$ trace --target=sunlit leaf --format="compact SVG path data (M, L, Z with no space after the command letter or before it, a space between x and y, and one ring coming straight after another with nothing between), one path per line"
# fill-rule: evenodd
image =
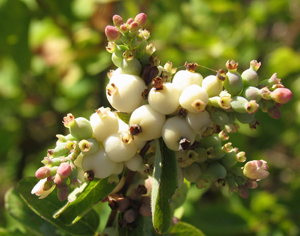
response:
M54 214L54 218L62 217L64 222L68 225L76 223L79 220L97 203L103 199L111 193L113 189L118 185L114 182L110 183L108 182L108 178L105 179L98 179L91 182L89 184L81 194L80 190L78 193L80 194L77 198L69 200L66 205L65 205ZM74 191L78 191L76 188Z
M165 235L168 236L176 235L177 236L205 236L202 231L191 225L187 223L183 222L179 222L173 226L171 226L169 230Z
M158 139L160 140L156 140L156 152L154 168L152 187L151 200L151 204L153 221L153 225L155 229L158 233L165 233L169 228L171 224L173 213L171 206L172 197L177 187L177 163L175 153L166 147L166 146L162 139Z
M48 196L44 199L38 199L36 195L31 194L31 189L36 185L37 181L35 177L28 177L23 179L19 182L17 186L17 190L20 195L25 202L36 214L55 226L56 227L72 235L89 236L93 235L95 233L99 223L99 217L97 213L93 210L84 216L80 221L73 225L69 226L64 223L68 221L68 215L59 219L53 219L53 213L60 209L65 203L59 201L55 193L53 192Z

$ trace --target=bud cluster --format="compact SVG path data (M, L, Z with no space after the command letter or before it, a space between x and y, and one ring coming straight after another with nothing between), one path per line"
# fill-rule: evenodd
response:
M158 57L151 56L155 50L152 44L147 43L150 33L142 28L148 19L144 13L140 13L133 19L129 19L125 22L118 14L113 17L114 26L107 26L105 32L109 42L106 50L112 54L112 60L117 69L108 73L109 81L106 87L106 95L110 104L116 111L101 107L87 119L81 117L76 118L70 113L62 121L71 133L65 136L59 134L55 149L50 150L42 162L45 166L37 170L36 177L42 179L31 192L45 198L56 186L59 190L59 199L65 200L70 188L78 183L77 170L82 169L84 173L84 180L102 179L109 177L111 181L117 181L124 168L144 174L150 174L154 154L151 148L146 156L141 154L142 148L153 140L162 138L167 147L176 153L178 168L178 181L180 186L184 178L202 188L211 180L219 186L228 186L230 192L236 191L243 197L248 197L248 188L256 188L258 180L266 178L269 174L267 164L264 160L248 162L244 164L246 160L245 153L232 146L228 140L230 133L237 132L239 128L238 122L249 125L252 130L259 124L254 115L259 109L276 119L280 117L280 107L292 98L292 92L283 86L275 73L270 79L259 81L257 71L262 64L254 60L250 62L250 68L240 74L237 70L239 64L234 61L227 61L226 70L218 70L215 74L204 77L196 71L198 65L194 63L185 63L185 70L176 70L169 61L162 67ZM130 224L138 212L147 215L149 211L141 212L144 200L148 210L149 200L140 195L138 199L139 207L133 207L134 197L124 197L111 200L119 211L124 212L124 224ZM125 115L128 119L120 118Z

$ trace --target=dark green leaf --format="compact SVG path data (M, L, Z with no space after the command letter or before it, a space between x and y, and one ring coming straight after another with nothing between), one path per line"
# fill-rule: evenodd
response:
M105 179L101 179L95 180L89 183L81 194L81 190L75 189L74 191L78 192L79 196L70 198L66 205L61 208L54 214L54 218L61 217L64 222L68 225L76 223L79 220L98 202L103 199L111 193L116 186L118 184L114 182L109 184L108 178ZM71 195L72 197L72 192Z
M173 226L171 226L167 234L164 235L169 236L204 236L206 235L202 233L202 231L191 225L187 223L183 222L179 222Z
M69 215L64 216L60 219L53 219L53 213L60 209L65 203L59 201L55 193L53 192L48 196L44 199L38 199L36 195L31 195L31 189L36 185L37 181L35 177L28 177L23 179L19 182L17 186L17 190L20 195L27 205L38 215L56 227L72 235L89 236L93 235L96 231L99 223L99 217L97 213L93 210L91 211L82 218L82 220L73 225L69 226L64 223L69 220Z
M5 198L5 205L7 210L12 217L24 225L24 226L32 235L45 236L51 236L60 235L55 233L56 230L54 226L41 218L32 211L26 204L15 189L11 189L6 193Z
M25 231L25 233L18 231L20 230L15 231L5 230L7 229L0 228L0 236L28 236L28 235Z
M171 206L172 197L177 187L177 163L175 153L167 148L165 144L162 139L156 140L156 153L154 167L151 198L151 204L153 221L153 225L155 229L158 233L165 233L169 228L171 224L173 213Z

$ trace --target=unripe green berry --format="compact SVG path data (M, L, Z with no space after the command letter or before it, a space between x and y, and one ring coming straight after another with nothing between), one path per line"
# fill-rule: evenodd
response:
M194 84L197 85L202 86L202 84L203 78L201 74L194 72L193 72L186 70L179 70L174 76L172 82L175 87L181 92L187 87Z
M237 95L242 91L243 87L243 81L241 75L237 72L237 68L238 64L233 61L227 61L226 66L228 70L225 80L223 84L225 89L232 95Z
M179 99L179 102L182 107L190 112L191 112L195 113L204 111L207 104L208 104L209 98L207 92L203 88L198 85L194 85L187 86L183 91Z
M165 143L168 148L174 151L185 150L191 145L193 144L196 136L195 132L191 129L187 122L185 118L181 118L181 117L176 116L168 119L167 120L163 126L162 131L162 136Z
M163 114L170 114L175 112L179 106L179 99L180 93L176 87L171 83L164 83L161 88L162 89L152 88L150 91L148 95L148 101L151 107L157 111Z
M183 170L183 174L184 178L191 182L196 182L201 178L202 174L201 168L200 167L198 163L192 163L191 165L187 167L182 169Z
M236 96L232 98L231 106L234 111L237 112L242 113L246 113L246 112L250 114L256 112L258 108L258 105L255 100L248 101L247 99L241 96Z
M214 161L216 162L211 163L208 168L208 174L212 180L217 180L221 178L224 179L226 177L227 173L227 171L223 165L221 165L218 161Z
M222 146L222 142L218 136L217 134L213 134L213 135L206 137L202 139L201 138L200 145L200 146L206 148L213 147Z
M121 68L124 74L127 74L140 76L142 68L142 66L140 62L135 58L129 59L131 60L125 60L127 59L123 58L120 68Z
M70 112L64 119L63 124L64 122L65 127L69 128L70 134L74 137L78 139L86 139L92 137L92 133L93 133L91 124L90 123L86 118L81 117L75 118Z
M220 162L225 168L230 168L237 164L238 160L237 159L237 155L236 153L232 151L233 152L226 153L222 159L221 158Z
M95 139L93 138L92 138L85 140L81 140L78 144L78 145L80 149L85 155L94 153L98 150L99 146L99 142Z
M260 68L261 64L262 63L258 63L256 60L252 60L250 63L250 68L244 71L241 76L243 80L244 85L245 87L250 86L257 86L258 84L258 77L257 70Z
M220 110L216 110L211 113L211 118L217 125L222 126L226 125L226 124L230 123L228 113Z
M244 124L248 124L252 123L255 119L255 115L253 112L252 114L246 113L237 113L239 112L235 113L235 116L238 121Z
M129 126L131 127L131 132L133 135L137 135L138 138L145 141L155 139L161 137L161 130L166 119L164 115L155 110L149 105L144 105L134 110L134 111L131 115L129 122ZM135 132L135 128L137 128L140 130L137 132Z
M261 90L255 87L251 86L247 87L243 90L243 95L248 101L253 100L257 101L258 103L261 99Z

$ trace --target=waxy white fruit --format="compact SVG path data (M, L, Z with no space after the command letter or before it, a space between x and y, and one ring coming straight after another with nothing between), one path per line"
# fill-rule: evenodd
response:
M114 114L114 113L110 111L110 108L108 108L100 107L96 112L91 115L90 120L91 125L93 130L93 135L96 140L100 142L102 142L110 135L119 131L119 124L118 119Z
M116 167L116 163L110 160L107 156L103 148L100 147L97 152L94 153L89 155L84 155L82 161L82 168L84 172L92 170L94 173L94 177L97 178L105 178L111 175L115 169Z
M133 131L136 127L136 129L140 129L140 132L135 134L139 139L147 141L148 140L156 139L160 137L161 137L161 130L164 124L166 119L164 115L155 110L149 105L143 105L137 109L132 113L129 121L129 125Z
M117 74L112 76L106 88L106 92L107 98L113 108L122 112L131 113L137 108L142 105L143 98L142 94L147 87L146 86L143 79L138 76L134 75L124 74Z
M202 86L202 84L203 78L201 74L194 72L193 72L186 70L179 70L174 76L172 82L175 87L181 92L187 87L194 84L197 85Z
M202 88L204 88L209 96L209 97L218 96L223 89L223 81L219 79L216 75L210 75L206 77L205 77L202 83Z
M195 112L193 113L204 111L205 108L208 103L209 99L209 97L207 93L203 88L198 85L191 85L187 87L186 87L181 94L180 99L179 97L179 102L182 107L186 109L190 112Z
M203 111L198 113L194 113L190 112L187 114L186 119L189 125L195 133L200 134L206 129L207 126L212 127L213 125L210 115L206 110Z
M109 159L115 162L121 162L126 161L133 157L137 151L137 147L134 141L133 140L133 136L129 133L116 133L109 136L104 140L103 145Z
M175 112L179 106L179 99L180 93L178 89L171 83L164 83L161 89L152 88L149 93L148 96L148 101L151 107L157 111L163 114L170 114Z
M162 136L165 143L168 148L174 151L180 151L182 147L184 149L187 145L188 147L193 144L194 140L195 140L196 134L190 127L187 122L186 119L181 117L175 116L176 117L169 118L165 123L162 129ZM184 145L183 147L181 146Z

